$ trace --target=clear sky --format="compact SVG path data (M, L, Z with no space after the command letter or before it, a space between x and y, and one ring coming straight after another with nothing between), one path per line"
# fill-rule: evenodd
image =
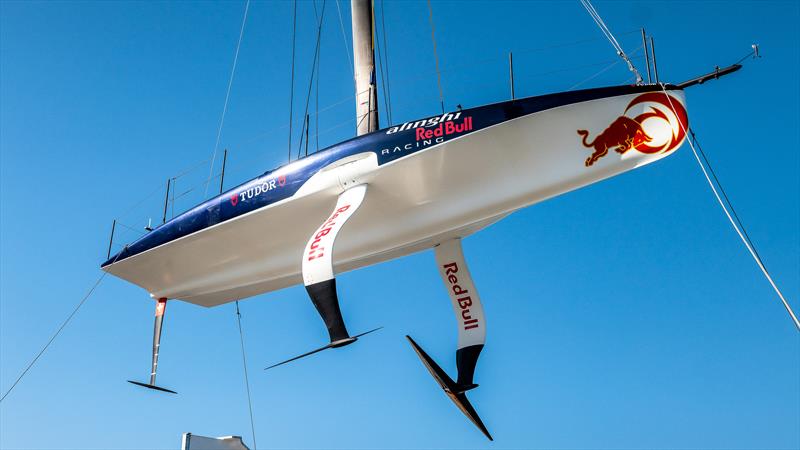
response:
M641 169L518 212L463 242L487 313L488 337L470 397L497 441L490 445L443 395L402 336L410 334L453 374L456 326L430 251L339 276L342 310L352 332L386 326L356 344L264 373L262 367L326 342L326 332L301 286L241 301L259 448L800 448L800 335L719 209L687 146L673 156ZM3 2L0 8L0 389L5 391L99 275L114 217L135 230L122 229L119 240L133 239L149 219L160 220L165 179L195 167L178 181L178 194L198 184L208 172L243 10L244 2ZM147 378L154 304L142 289L109 276L35 367L0 406L1 448L177 448L182 431L208 435L242 435L252 446L234 305L206 309L176 301L168 305L158 383L181 392L177 397L141 390L124 381ZM800 310L800 115L798 2L606 2L595 5L628 53L640 47L639 26L655 36L661 80L679 82L736 61L758 41L764 56L734 75L687 91L690 120L767 265L795 308ZM567 90L616 61L613 49L578 2L433 2L445 107L474 106L509 98L507 52L513 49L518 97ZM230 149L227 187L286 162L291 48L291 2L253 2L250 10L220 145ZM385 2L392 121L399 122L438 113L439 102L426 2ZM346 45L350 45L349 2L343 2L345 45L335 1L329 1L324 15L318 108L320 149L354 134L354 101ZM315 36L313 3L298 3L295 151L307 89ZM627 83L630 75L621 63L580 85L586 87ZM203 199L202 189L196 189L175 201L176 214Z

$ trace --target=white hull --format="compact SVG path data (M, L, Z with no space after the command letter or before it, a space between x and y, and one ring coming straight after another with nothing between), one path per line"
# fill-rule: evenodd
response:
M465 135L380 166L367 157L352 178L369 183L365 200L337 237L333 260L336 273L363 267L430 248L447 239L468 235L516 210L657 160L667 154L646 154L631 150L621 155L613 151L588 168L583 163L592 150L583 146L576 130L585 129L596 135L623 113L637 93L567 105L528 115ZM107 266L104 270L146 288L154 298L178 299L204 306L213 306L301 283L301 258L309 237L331 212L342 189L338 183L326 182L324 173L307 182L293 197L184 237ZM670 91L673 97L684 102L682 91ZM633 107L633 114L643 113L647 105Z

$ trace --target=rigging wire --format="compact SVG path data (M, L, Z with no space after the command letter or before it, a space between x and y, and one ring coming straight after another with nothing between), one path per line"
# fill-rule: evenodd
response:
M163 188L163 184L159 184L159 185L155 187L147 194L139 200L137 201L131 206L124 210L122 214L118 215L117 217L121 218L125 217L129 214L135 210L140 206L147 200L151 198L156 192Z
M683 131L694 138L688 140L689 145L698 164L715 197L732 226L759 267L765 277L782 302L798 331L800 331L800 322L783 294L772 278L746 232L743 225L736 214L716 175L713 176L717 183L716 187L709 174L709 171L714 172L710 165L703 152L699 150L708 165L709 169L707 170L698 153L699 145L693 132L688 133L682 122L678 121ZM673 111L674 107L671 97L666 92L665 85L661 82L661 88L668 100ZM728 205L723 200L719 192L722 192ZM734 211L732 216L730 211Z
M615 49L617 53L627 64L629 70L635 74L637 84L640 84L644 81L640 74L624 51L619 43L605 23L602 18L592 4L590 0L580 0L582 4L603 33Z
M320 71L322 58L321 55L321 46L320 48L320 53L317 65L316 66L316 74L315 97L315 111L314 115L315 123L315 145L316 151L319 151L319 132L318 134L319 126L319 86L321 78L320 77ZM316 0L314 0L314 4L315 16L316 14Z
M315 112L314 116L315 120L315 145L316 151L319 151L319 138L318 140L319 132L318 134L319 126L319 95L320 65L322 64L317 64L317 78L315 100Z
M524 85L519 81L549 76L556 74L573 72L584 69L588 69L615 63L621 61L618 59L614 59L579 65L566 67L560 69L531 73L521 76L515 73L516 91L521 92ZM499 87L497 81L487 81L489 82L477 83L472 83L467 87L473 91L479 91L485 88L486 89Z
M313 60L311 73L305 106L304 117L306 121L305 127L308 127L308 110L314 79L314 71L317 64L320 50L321 34L327 0L323 0L322 9L319 19L318 26L315 51ZM303 131L301 131L301 137L300 144L298 148L298 159L302 148L303 138Z
M605 38L587 38L578 40L563 42L544 46L532 47L512 50L516 53L520 54L525 53L538 52L560 48L569 47L603 40ZM629 30L618 34L621 36L625 36L640 32L642 30L638 29Z
M760 57L758 54L758 50L756 50L758 46L759 45L755 44L753 46L754 49L750 52L737 61L734 65L738 65L751 56L753 56L753 58Z
M356 126L357 129L361 124L373 111L374 110L368 110L367 112L362 115L361 116L358 120Z
M212 159L207 159L198 162L191 166L188 166L181 171L177 174L170 178L174 179L178 179L196 170L201 167L206 163L210 162Z
M283 129L287 128L290 124L285 124L269 130L264 131L244 141L237 143L240 145L244 145L249 144L257 140L273 134ZM326 106L319 110L318 114L325 112L340 105L350 101L360 95L368 91L368 89L354 95L347 96L347 97ZM295 123L297 122L295 119Z
M316 67L315 101L315 113L313 114L315 122L315 144L316 150L314 151L319 151L319 131L318 133L319 125L319 87L321 78L320 77L320 70L322 58L321 55L321 45L319 51L319 55ZM315 15L315 20L319 20L319 16L317 11L316 0L313 0L314 11ZM308 156L308 152L306 150L306 156Z
M108 272L104 271L102 273L92 286L56 331L33 359L27 366L11 386L0 399L0 403L7 397L25 376L33 366L65 328L80 309L93 293L105 277ZM119 252L111 264L113 264L118 259L122 252Z
M250 0L246 0L241 27L235 51L234 58L228 83L223 109L218 128L214 150L212 154L211 162L209 172L209 179L213 173L216 155L218 150L225 118L227 112L230 95L238 60L239 53L245 27L250 4ZM204 191L204 198L207 194L208 190L208 184L206 184Z
M391 94L390 90L389 61L387 39L386 35L387 35L385 23L385 5L384 0L381 0L381 25L383 40L383 49L386 74L386 81L384 89L386 91L388 120L390 127L393 122L392 115Z
M432 11L431 1L427 0L427 4L429 13L429 22L431 26L431 36L433 44L433 49L435 61L437 77L437 82L442 113L444 113L444 107L443 94L441 82L441 74L439 68L439 62L435 37L435 28L433 20Z
M290 97L289 120L288 125L289 129L288 136L288 162L291 162L292 148L291 150L292 136L293 110L294 84L296 38L296 20L297 0L293 0L293 9L292 32L292 49L291 72Z
M725 191L715 172L695 135L694 131L690 126L689 133L692 140L696 146L703 160L706 167L708 168L726 203L729 207L734 218L741 229L745 237L759 259L761 258L753 242L749 236L743 224Z
M349 67L355 88L356 83L354 71L354 67L351 55L351 51L347 39L344 26L339 0L336 0L336 2L339 19L342 36L349 64Z
M375 18L374 8L372 14L373 42L373 48L377 49L378 59L378 65L382 90L381 88L385 109L384 113L388 121L390 121L388 110L388 101L383 61L380 43L380 39L377 34L377 28Z
M343 127L343 126L348 124L352 124L355 120L354 118L351 118L346 120L335 125L318 132L317 135L322 135L339 128Z
M582 45L587 43L605 40L604 38L590 38L579 40L566 42L547 46L533 47L514 50L514 54L536 53L561 48ZM507 62L508 56L505 52L500 56L495 56L471 61L467 63L444 66L440 69L440 73L458 72L466 68L472 68L489 62L502 61ZM415 72L415 75L402 77L402 81L407 82L429 77L435 71L427 72ZM629 35L635 33L641 33L640 29L636 29L620 33L620 36Z
M597 72L577 83L573 85L567 90L570 91L606 72L618 64L622 60L618 59L612 62L607 66ZM631 59L635 59L638 58L634 56L639 50L643 49L643 44L634 50L631 54Z

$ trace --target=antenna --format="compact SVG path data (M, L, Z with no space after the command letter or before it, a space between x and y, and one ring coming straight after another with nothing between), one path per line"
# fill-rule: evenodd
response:
M224 179L226 166L228 149L224 149L222 167L220 181L220 195L223 191Z
M515 98L514 79L513 58L513 52L509 52L509 63L510 77L511 99L514 100Z
M641 32L644 52L645 56L647 72L648 84L652 84L651 70L650 65L650 59L646 34L645 29L641 27Z
M169 195L170 191L171 179L168 179L167 182L165 199L163 216L162 223L165 223L166 221L167 214L169 201Z
M655 77L656 84L660 83L658 71L657 67L656 56L653 37L651 36L649 40L650 40L650 44L653 63L653 69Z
M306 114L305 121L305 156L308 156L309 126L309 114Z
M110 258L110 254L112 247L115 230L116 224L116 219L114 219L112 223L112 226L110 239L108 247L107 258L108 259Z

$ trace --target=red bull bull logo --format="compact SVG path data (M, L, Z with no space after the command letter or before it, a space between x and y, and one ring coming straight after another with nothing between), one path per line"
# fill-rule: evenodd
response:
M585 147L593 149L593 153L585 160L585 167L591 166L611 150L623 155L632 149L643 154L666 154L677 148L684 139L688 125L688 117L682 102L666 93L656 92L641 94L630 102L623 113L590 142L586 141L590 133L586 130L577 130L578 135L582 137L582 143ZM649 104L649 109L642 113L633 117L628 115L633 107L643 103Z

